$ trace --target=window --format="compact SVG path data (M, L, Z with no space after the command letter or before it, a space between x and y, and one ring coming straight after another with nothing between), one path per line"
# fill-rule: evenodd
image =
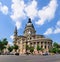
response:
M45 48L46 50L46 46L45 44Z
M41 45L41 48L43 48L43 45Z

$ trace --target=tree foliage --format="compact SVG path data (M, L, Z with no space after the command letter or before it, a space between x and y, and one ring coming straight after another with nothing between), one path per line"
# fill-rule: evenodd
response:
M0 53L4 48L5 50L7 43L8 45L8 42L6 38L2 39L4 40L0 40Z
M37 50L39 54L39 51L43 51L43 47L42 49L38 44L37 46Z
M34 47L33 46L30 46L30 51L33 55Z
M54 42L53 45L54 48L58 48L59 47L58 43Z
M26 45L26 50L29 50L30 49L29 45Z
M49 48L49 52L54 53L60 53L60 45L58 43L54 42L53 45L53 46L50 50Z
M13 46L9 46L11 47L8 47L9 52L11 52L13 50Z
M18 45L15 45L15 43L13 49L15 49L16 52L18 48Z

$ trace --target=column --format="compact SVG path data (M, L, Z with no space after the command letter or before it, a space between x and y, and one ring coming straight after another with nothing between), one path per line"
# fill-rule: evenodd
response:
M23 52L23 48L22 39L20 42L20 54L24 53Z
M45 43L43 41L43 49L45 49Z
M39 46L41 49L41 42L39 42Z
M47 45L46 48L47 46L46 51L48 51L48 43L47 41Z

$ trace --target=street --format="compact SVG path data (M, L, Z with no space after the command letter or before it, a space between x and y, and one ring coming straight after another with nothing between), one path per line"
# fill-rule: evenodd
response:
M0 62L60 62L60 55L50 55L46 56L34 55L26 55L28 56L24 55L17 56L15 55L0 55Z

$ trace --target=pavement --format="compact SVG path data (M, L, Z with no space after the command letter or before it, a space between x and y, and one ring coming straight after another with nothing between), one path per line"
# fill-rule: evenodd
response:
M0 62L60 62L60 55L49 55L45 56L37 55L18 55L20 56L12 55L0 55Z

